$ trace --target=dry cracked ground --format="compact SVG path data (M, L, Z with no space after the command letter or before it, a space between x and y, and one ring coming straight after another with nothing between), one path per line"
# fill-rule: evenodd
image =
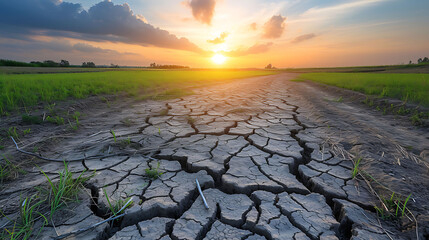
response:
M337 93L325 90L316 84L292 82L295 74L282 74L273 76L244 79L193 90L194 95L172 100L118 103L108 107L99 103L86 103L79 108L85 115L77 132L59 135L60 129L42 130L19 143L22 148L29 149L44 142L44 149L39 151L44 157L68 160L71 171L77 174L85 170L96 173L86 184L88 194L82 194L81 201L71 204L61 211L61 216L38 233L37 239L48 239L90 226L103 220L108 204L105 193L112 202L133 197L133 206L126 210L126 215L114 224L104 223L79 235L71 235L66 239L249 239L418 239L429 239L429 185L426 153L429 149L428 130L410 127L400 119L384 116L351 101L337 102L328 100L337 98ZM363 158L362 167L381 183L397 192L412 195L408 205L418 222L417 229L414 221L384 221L377 217L374 206L380 204L362 179L352 178L353 162L338 152L338 148ZM13 181L4 183L0 191L0 205L6 215L13 216L23 195L32 191L37 185L46 184L46 179L37 167L29 168L26 174ZM41 169L55 180L63 167L63 163L33 159ZM158 169L162 174L158 179L147 178L145 169ZM209 208L206 208L196 186L196 178L200 183ZM116 133L116 143L111 133L111 128ZM406 151L399 146L414 146ZM28 156L14 152L23 159ZM2 226L7 220L3 217L0 222Z

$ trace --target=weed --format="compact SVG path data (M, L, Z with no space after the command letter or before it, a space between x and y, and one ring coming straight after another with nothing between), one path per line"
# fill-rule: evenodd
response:
M37 200L38 196L34 195L29 198L25 198L24 200L20 202L19 217L14 223L13 227L10 229L5 228L3 234L7 236L1 236L10 239L28 239L32 233L34 229L33 228L35 221L35 215L39 215L40 217L44 219L44 223L39 231L39 233L48 222L45 216L38 211L40 206L44 201L40 199ZM34 203L34 199L36 202Z
M133 202L130 197L124 200L121 198L114 203L111 202L107 194L104 188L103 191L109 206L110 213L114 216L121 214L124 210L132 206Z
M159 163L158 161L156 169L151 166L150 168L146 168L145 171L147 176L152 179L157 179L164 173L159 170L160 165L160 161Z
M127 139L123 139L121 140L119 145L120 145L121 148L125 148L127 146L131 144L131 139L128 137Z
M387 108L385 106L383 109L383 113L381 114L386 115L387 113Z
M54 117L48 116L46 117L46 121L59 125L64 125L65 121L64 118L58 116Z
M354 162L354 167L352 173L352 178L355 178L359 172L359 165L362 159L363 158L359 158L355 161Z
M92 177L92 175L84 178L83 174L86 172L84 170L77 178L73 178L73 173L68 170L68 164L64 161L64 169L59 173L59 178L58 182L52 182L52 181L43 170L40 169L42 173L47 179L50 187L48 197L48 201L50 205L50 217L52 218L53 214L65 204L70 201L77 200L80 189L83 187L83 183Z
M12 170L14 167L14 166L4 155L3 157L4 162L0 162L0 181L2 184L4 180L8 179L11 174Z
M26 115L22 115L22 122L25 124L41 124L43 121L41 117L29 115L25 114Z
M23 132L23 135L26 135L30 133L31 132L31 128L27 128L29 129L25 129Z
M377 106L376 109L377 111L381 111L381 110L380 106Z
M122 119L121 121L125 126L130 127L135 123L131 120L132 119L126 118Z
M423 123L421 117L420 119L420 114L416 113L413 115L412 115L410 119L411 119L412 124L416 126L424 124Z
M385 198L381 197L381 199L385 207L386 208L380 208L376 206L375 207L376 210L378 214L383 220L390 219L398 219L399 217L403 217L405 214L406 206L411 196L411 194L405 199L404 200L402 196L397 195L393 192L390 198Z
M77 124L73 125L70 121L69 119L68 121L70 128L71 129L75 131L78 129L78 125Z
M3 183L4 180L6 180L17 177L19 173L26 173L25 171L11 161L4 155L1 157L4 159L0 159L0 183Z
M77 112L74 112L72 116L76 123L76 125L79 125L79 117L81 116L80 112L76 111Z
M55 110L55 105L57 104L53 103L52 104L48 104L46 107L46 108L49 112L50 114L54 114Z
M339 103L343 102L343 98L341 95L339 98L332 100L335 102L339 102Z
M102 96L100 96L100 100L107 104L107 105L110 109L111 106L109 101L106 97Z
M8 131L7 129L7 134L9 137L13 137L14 139L19 140L19 135L16 127L9 127Z
M4 150L5 146L4 148L4 145L0 145L0 150Z
M39 151L39 147L38 146L34 146L32 150L33 153L35 153Z
M115 144L117 141L115 132L112 130L110 130L110 132L112 135L114 139Z
M404 115L408 114L410 110L407 109L403 106L401 106L397 111L396 113L399 115Z

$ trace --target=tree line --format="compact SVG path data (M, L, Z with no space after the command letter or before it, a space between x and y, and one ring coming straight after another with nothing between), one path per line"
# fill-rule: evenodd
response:
M189 66L173 65L159 65L155 63L151 63L149 67L149 68L160 69L186 69L190 68Z
M0 59L0 66L5 66L26 67L78 67L80 66L78 65L70 65L69 61L65 60L61 60L60 62L56 62L52 60L46 60L42 62L38 61L31 61L30 63L11 60L4 59ZM96 66L94 62L83 62L81 66L79 67L89 68L95 68ZM118 65L113 65L112 63L113 66L118 67Z
M425 63L429 63L429 58L427 57L422 58L424 59L420 58L417 60L418 64Z

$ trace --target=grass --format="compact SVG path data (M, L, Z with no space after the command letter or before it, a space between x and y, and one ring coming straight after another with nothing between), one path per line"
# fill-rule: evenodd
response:
M5 227L0 234L0 239L28 239L34 231L34 224L38 219L42 219L43 221L39 230L39 234L44 226L48 224L48 217L38 211L48 205L50 209L49 213L49 217L51 220L55 212L64 206L69 202L78 199L78 195L82 187L84 182L93 176L85 177L83 175L85 171L80 174L77 178L74 177L72 172L69 171L67 163L64 163L64 167L63 171L59 172L59 181L54 182L48 177L46 173L41 170L42 174L45 176L49 183L49 189L39 188L39 193L26 198L20 202L19 216L14 220L9 220L14 224L10 227ZM39 197L44 195L47 197Z
M158 162L157 165L158 166L154 168L151 166L150 168L146 168L145 170L146 176L152 179L154 179L154 180L159 178L159 177L164 173L159 170L160 164L160 162Z
M84 171L76 178L73 177L73 173L69 171L68 166L66 162L64 162L64 167L63 171L59 172L59 180L54 183L49 177L46 173L41 170L42 174L47 178L50 187L48 191L49 192L48 197L48 201L50 205L50 217L52 218L53 214L59 209L65 205L70 201L77 200L80 190L83 186L83 183L88 180L92 176L86 177L82 175L86 172Z
M370 95L376 95L382 97L389 97L399 99L406 102L410 102L423 105L424 106L429 106L429 79L429 74L389 74L385 73L381 74L371 73L306 73L299 76L297 81L308 80L361 92ZM370 101L366 104L371 105Z
M17 140L19 140L19 135L18 131L16 127L9 127L9 129L7 131L7 136L12 137Z
M12 162L4 155L1 157L4 158L0 160L0 183L2 183L6 180L8 180L17 176L18 173L25 173L20 167Z
M130 197L124 200L121 198L119 198L116 202L112 202L109 198L107 192L103 188L104 194L108 203L111 216L115 216L120 214L126 209L132 206L133 202Z
M407 204L411 196L411 194L409 194L407 198L402 197L398 195L397 195L393 192L390 198L385 198L381 197L383 203L386 208L380 208L376 206L375 207L376 211L380 218L384 220L389 219L397 219L404 216Z
M353 161L354 167L352 173L352 178L355 178L359 172L359 165L362 159L363 158L359 158L355 161Z
M25 124L42 124L43 120L42 118L38 116L34 116L26 114L22 115L22 122Z
M131 144L131 140L129 136L128 138L124 139L121 140L119 145L120 145L121 148L125 148L127 146Z
M29 239L34 229L33 227L36 220L37 215L44 220L44 224L42 226L39 230L39 234L45 224L47 224L47 220L45 216L39 212L39 207L43 204L44 200L40 199L36 194L28 198L26 198L20 202L19 215L18 219L14 221L13 227L9 228L4 228L0 236L0 239Z
M110 132L112 135L114 139L115 144L117 141L116 135L114 131L115 130L110 130Z
M57 116L54 117L48 116L46 117L46 121L47 121L54 124L60 125L64 125L65 123L65 121L63 117Z
M256 70L252 71L228 70L214 70L194 71L190 70L160 71L142 71L130 70L128 71L117 71L82 73L30 74L20 74L0 75L0 114L5 115L22 107L29 107L34 106L40 103L51 103L55 101L64 100L71 98L79 99L93 95L125 93L136 98L146 98L163 99L181 96L191 92L183 88L194 86L198 86L220 82L232 79L275 74L280 73L275 71L266 71Z

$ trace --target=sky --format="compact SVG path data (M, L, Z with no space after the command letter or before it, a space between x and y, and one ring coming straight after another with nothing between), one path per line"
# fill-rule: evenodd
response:
M131 66L147 66L151 63L184 65L196 68L214 68L219 67L234 68L263 67L270 63L279 68L312 67L357 66L398 64L407 63L429 55L429 0L336 0L167 0L0 0L0 59L9 59L21 61L67 60L74 64L91 61L99 65L117 64Z

